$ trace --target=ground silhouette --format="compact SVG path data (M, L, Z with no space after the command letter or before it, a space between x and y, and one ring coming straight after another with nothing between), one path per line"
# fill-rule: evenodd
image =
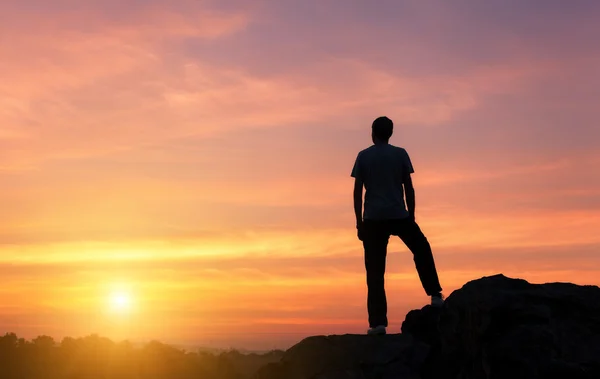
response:
M511 279L499 274L470 282L449 296L443 308L427 307L409 312L402 326L402 334L379 336L354 335L310 337L288 350L280 362L267 365L256 374L255 379L418 379L503 379L508 378L537 379L600 379L600 289L596 286L579 286L568 283L531 284L521 279Z
M20 338L15 333L8 333L0 337L0 378L6 379L132 379L245 379L250 377L262 366L270 362L278 361L282 354L281 350L262 354L242 354L234 350L215 354L204 352L188 352L153 340L141 347L135 347L127 341L117 343L106 338L95 335L75 339L66 336L59 344L50 336L40 336L30 341Z

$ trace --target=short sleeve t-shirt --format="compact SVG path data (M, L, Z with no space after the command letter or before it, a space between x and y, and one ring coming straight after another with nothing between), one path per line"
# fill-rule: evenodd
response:
M395 219L405 218L409 216L404 199L403 179L405 175L415 173L408 154L405 149L388 144L377 144L359 152L352 171L351 176L361 180L366 188L363 218L376 220Z

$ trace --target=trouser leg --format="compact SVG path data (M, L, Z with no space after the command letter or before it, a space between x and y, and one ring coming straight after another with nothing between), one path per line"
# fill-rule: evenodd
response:
M381 325L388 327L387 312L387 303L384 283L387 249L389 235L381 223L370 223L366 222L365 229L365 237L363 243L368 292L367 297L367 305L370 327L375 327Z
M430 244L418 225L414 220L407 219L402 221L399 225L397 234L413 254L414 260L418 274L425 292L430 296L441 292L442 290L439 280Z

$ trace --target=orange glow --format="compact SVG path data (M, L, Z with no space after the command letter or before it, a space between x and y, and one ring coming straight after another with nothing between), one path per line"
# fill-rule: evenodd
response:
M498 273L538 282L566 281L600 285L600 192L597 96L597 40L587 41L578 30L599 30L592 12L529 13L528 8L513 13L535 18L541 34L516 19L481 24L477 15L460 14L441 3L432 8L415 1L409 8L429 16L421 22L401 22L413 13L392 9L315 6L323 15L299 24L298 10L275 2L223 4L180 0L144 4L88 2L73 10L63 2L32 1L31 7L49 7L36 15L17 3L0 5L0 160L0 325L28 339L44 333L58 338L96 333L107 337L229 347L265 348L286 347L308 334L363 333L366 327L366 290L362 246L355 235L350 172L358 151L370 145L370 124L375 117L387 114L397 125L391 143L405 147L414 162L418 221L432 245L445 295L472 279ZM427 302L409 252L399 240L390 241L387 278L391 326L397 330L406 312ZM463 26L472 23L479 33L464 34ZM489 11L487 21L502 15ZM519 32L532 38L513 38Z

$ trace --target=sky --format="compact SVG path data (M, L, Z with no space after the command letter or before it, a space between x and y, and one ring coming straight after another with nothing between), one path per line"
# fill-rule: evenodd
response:
M58 339L95 333L117 340L158 340L172 344L253 349L287 348L308 335L366 332L366 288L362 246L356 237L350 172L358 152L370 145L370 124L384 114L394 121L395 131L390 143L407 149L415 169L417 220L432 246L445 295L471 280L499 273L537 283L562 281L600 285L600 46L600 3L595 1L439 0L255 0L101 0L7 0L0 4L0 334L11 331L27 339L44 334ZM398 331L406 313L427 303L409 251L398 239L390 241L386 279L391 332Z

